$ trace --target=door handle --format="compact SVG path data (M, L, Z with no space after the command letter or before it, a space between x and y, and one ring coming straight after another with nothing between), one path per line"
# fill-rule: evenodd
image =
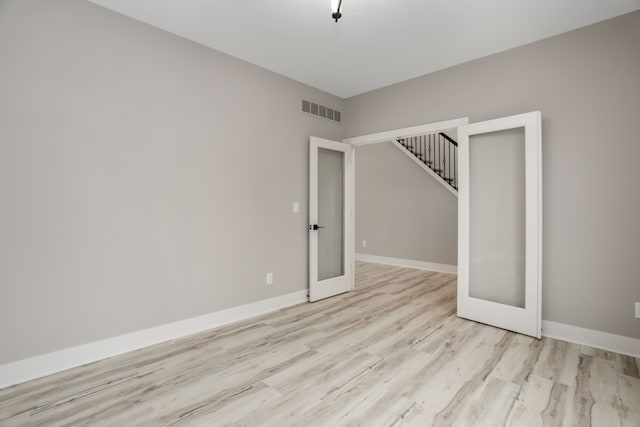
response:
M317 231L318 229L325 228L324 226L320 226L316 224L314 224L309 226L309 230L312 230Z

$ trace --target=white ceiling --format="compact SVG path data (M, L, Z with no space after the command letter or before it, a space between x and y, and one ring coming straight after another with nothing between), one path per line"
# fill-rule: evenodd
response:
M331 19L330 0L90 0L98 4L154 26L197 42L344 98L415 77L640 9L640 0L343 0L343 17L337 24Z

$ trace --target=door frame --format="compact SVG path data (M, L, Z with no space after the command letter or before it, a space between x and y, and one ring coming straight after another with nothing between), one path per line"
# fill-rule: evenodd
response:
M535 337L541 339L542 275L542 220L541 115L539 111L526 113L475 123L460 127L458 131L458 184L458 297L457 308L458 316ZM525 136L525 307L521 308L475 298L469 296L469 252L470 188L469 157L469 136L514 129L524 128Z
M359 146L384 142L394 141L398 138L405 138L427 133L453 131L451 130L459 131L460 128L469 124L469 117L462 117L453 119L375 133L343 139L343 142L355 146ZM533 334L539 338L541 335L541 310L542 302L541 298L542 262L542 193L541 152L541 144L538 140L537 151L537 164L527 166L536 168L538 175L537 181L538 195L536 216L538 229L536 242L537 246L536 250L538 263L536 268L538 285L537 288L537 298L538 304L536 316L538 320L537 325L537 329ZM460 268L461 264L460 255L460 241L458 247L459 254L458 259L458 281L460 281ZM354 213L353 219L354 223L352 241L355 242L355 205L352 210ZM537 124L539 131L541 125L540 112L534 112L538 114ZM458 205L459 225L460 223L460 193L459 193ZM354 181L354 185L353 196L355 201L355 194L356 190ZM355 173L355 163L351 172ZM541 139L541 132L537 133ZM355 149L354 151L354 162L355 160ZM461 173L459 164L459 174ZM511 116L517 117L522 115Z
M469 117L460 117L458 118L428 123L420 125L367 134L343 139L342 143L354 147L385 142L392 142L399 138L407 138L425 133L444 132L456 130L460 127L469 123ZM348 201L345 197L345 211L350 211L348 233L345 225L345 233L346 245L345 250L348 255L348 266L351 270L351 290L355 289L355 274L356 250L355 246L356 232L355 222L356 214L355 200L356 190L355 178L356 160L356 150L351 150L351 160L345 167L345 179L349 180L350 197ZM313 270L309 264L309 301L314 301L311 297L311 285L313 278L317 271ZM309 224L314 224L316 219L311 217L312 206L311 187L309 191ZM313 173L313 168L318 167L310 161L309 166L309 174ZM310 137L318 140L333 143L338 142L322 138ZM309 247L311 251L311 235L309 235ZM309 253L309 259L311 259L311 253Z
M463 117L443 121L435 122L409 127L374 133L343 139L343 143L350 144L354 146L358 146L393 141L399 138L406 138L416 136L427 133L443 132L457 130L458 127L469 124L469 117Z
M343 139L342 143L350 145L354 147L378 143L395 141L399 138L406 138L427 133L455 131L460 127L469 123L469 117L462 117L447 120L368 134ZM351 162L346 162L345 179L349 179L350 183L349 187L350 197L345 199L345 210L350 211L348 232L345 226L345 250L348 255L345 267L351 268L351 290L355 289L355 263L356 259L355 246L355 196L356 192L355 177L355 169L356 151L354 148L351 152ZM313 278L317 271L313 271L310 264L309 269L309 293L308 297L309 301L313 301L311 297L311 285ZM310 187L309 200L310 213L309 218L309 224L313 224L317 218L311 218L311 209L312 191ZM333 143L337 141L314 137L310 137L319 140ZM310 160L310 175L316 166ZM309 235L310 243L309 247L311 252L311 235Z
M341 142L310 136L309 153L309 225L318 224L317 187L317 178L318 174L317 163L317 149L314 157L314 144L318 147L343 152L345 156L344 161L344 224L344 261L345 275L349 281L349 288L347 292L353 290L355 286L355 217L354 213L355 205L354 181L355 149ZM314 292L312 285L317 281L317 262L312 262L313 258L317 260L317 232L310 229L309 240L309 288L308 300L312 302L335 295L329 287L329 295L322 292ZM316 179L314 187L313 175Z
M394 142L398 139L407 138L428 133L455 131L460 127L469 123L469 117L462 117L447 120L385 131L369 134L343 139L343 143L349 144L355 147L386 142ZM353 250L354 270L355 273L355 262L356 258L355 249L355 196L356 192L355 179L355 164L356 150L353 150L353 158L352 172L354 177L353 181L353 190L352 190L354 205L352 208L353 216L353 220L351 241L354 242Z

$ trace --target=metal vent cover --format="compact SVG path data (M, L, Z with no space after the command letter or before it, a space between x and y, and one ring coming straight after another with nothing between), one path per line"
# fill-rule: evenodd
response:
M318 117L340 123L341 121L341 112L332 108L307 100L302 99L302 112Z

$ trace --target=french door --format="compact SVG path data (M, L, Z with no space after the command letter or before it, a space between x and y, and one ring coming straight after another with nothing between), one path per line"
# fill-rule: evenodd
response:
M310 275L309 286L309 301L314 301L351 291L354 285L353 246L353 149L351 145L319 138L310 137L310 189L309 212L309 271Z
M459 147L458 274L458 316L539 338L541 334L542 197L541 172L541 112L534 112L465 125L458 128Z

